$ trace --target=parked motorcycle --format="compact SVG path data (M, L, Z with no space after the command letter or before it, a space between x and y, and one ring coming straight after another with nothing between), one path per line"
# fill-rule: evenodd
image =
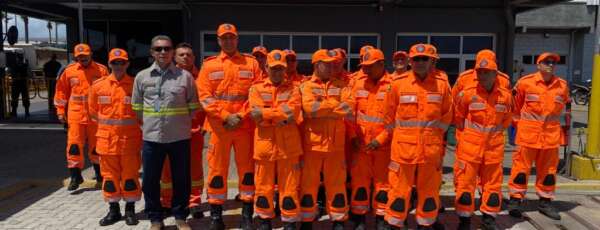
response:
M591 93L591 79L589 79L582 84L580 84L574 83L571 87L571 95L573 99L574 102L578 105L586 105L590 102L589 101Z

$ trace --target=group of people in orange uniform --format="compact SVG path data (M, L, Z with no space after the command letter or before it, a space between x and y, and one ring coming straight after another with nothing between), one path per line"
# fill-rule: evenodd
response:
M342 229L348 219L354 229L366 229L366 215L375 215L376 229L401 229L407 225L408 213L414 208L418 229L444 229L438 218L443 159L446 152L446 131L451 125L456 128L456 145L454 171L455 205L460 229L470 229L478 189L482 229L498 229L495 218L501 212L505 132L510 125L516 128L516 150L512 155L508 208L511 216L521 217L520 205L525 197L529 175L534 164L537 170L535 186L540 200L538 210L552 219L560 219L558 212L551 204L555 189L559 147L564 138L560 118L570 100L567 82L553 73L561 57L553 53L542 53L537 59L537 72L521 77L512 88L510 77L500 71L495 53L488 49L477 53L475 67L460 74L452 88L445 72L435 67L440 57L432 44L414 44L408 52L400 51L393 54L394 72L388 73L385 68L385 54L369 44L360 49L360 70L350 73L345 70L346 52L342 49L320 49L312 55L313 74L305 77L296 71L297 57L293 50L268 50L264 47L255 47L251 55L239 53L237 28L231 24L222 24L216 29L221 53L204 60L199 70L195 67L192 47L186 44L162 52L175 52L176 66L194 75L200 111L192 119L190 156L191 186L189 209L196 219L203 216L199 206L205 181L207 199L210 206L210 229L224 229L223 205L227 198L230 155L233 146L238 179L239 198L242 202L241 229L254 229L254 213L257 217L257 229L271 229L278 208L284 229L312 229L312 223L319 217L318 198L319 187L325 187L324 206L334 229ZM76 189L82 181L83 153L86 144L106 201L110 204L109 214L100 221L100 225L110 225L121 219L118 202L122 199L126 202L125 217L126 224L137 225L133 203L141 198L139 175L142 132L132 95L134 78L125 73L129 64L126 51L117 48L110 51L108 63L111 71L90 59L90 46L80 43L74 48L75 63L65 68L58 81L55 102L59 119L68 123L67 160L71 176L70 190ZM172 198L170 168L176 166L165 162L161 182L161 205L170 208ZM207 151L208 175L204 181L202 159L203 133L210 135ZM152 220L152 229L162 229L162 223ZM178 223L178 229L191 229L184 222ZM153 112L143 109L143 117L152 116Z

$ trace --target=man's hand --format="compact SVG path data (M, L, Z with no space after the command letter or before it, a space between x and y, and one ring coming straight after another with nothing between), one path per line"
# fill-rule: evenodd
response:
M261 121L262 121L263 117L262 112L260 109L256 108L255 108L251 110L250 115L253 120L257 123Z
M241 117L237 114L230 114L226 119L225 121L224 128L228 130L233 130L237 128L241 122Z
M381 144L376 140L372 140L369 144L367 144L366 148L368 151L375 150L379 148Z
M351 143L352 151L354 152L358 152L360 149L362 142L361 144L361 139L359 137L355 137L351 139Z
M59 122L63 124L66 123L66 119L65 119L64 115L58 115L58 118Z

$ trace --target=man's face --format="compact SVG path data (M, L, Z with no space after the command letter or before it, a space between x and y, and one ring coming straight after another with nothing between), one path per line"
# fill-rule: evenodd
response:
M411 64L412 70L416 73L420 75L427 75L433 66L433 59L429 57L425 56L416 56L411 59Z
M153 57L159 65L167 65L171 63L173 59L174 54L172 44L169 40L156 40L152 45L151 49L151 53Z
M497 71L488 69L480 68L476 70L477 74L478 81L485 86L492 86L497 76Z
M555 68L555 67L557 63L555 60L551 59L546 59L542 61L537 65L538 70L541 72L549 74L554 74Z
M291 73L296 72L297 68L297 60L295 56L289 55L287 57L286 55L287 71L289 73Z
M129 67L129 63L128 61L120 60L116 60L109 63L109 66L114 74L118 76L120 76L126 73L127 68Z
M267 72L269 76L269 79L275 84L280 84L284 79L285 75L286 67L285 67L281 65L276 65L278 66L271 67L267 67Z
M370 65L366 65L362 66L362 68L363 72L367 75L369 79L375 80L379 80L384 74L385 73L384 62L382 61L378 61Z
M238 47L238 38L235 34L228 33L218 37L218 43L222 50L226 53L233 53L237 51Z
M315 65L315 72L316 76L323 80L326 80L330 78L333 73L333 70L334 66L333 62L317 62Z
M407 58L402 57L395 61L394 62L394 66L395 70L400 71L406 70L408 66L408 58Z
M91 56L89 55L80 55L76 57L75 56L75 60L80 64L85 67L87 67L91 62Z
M175 50L175 62L180 65L185 66L193 66L195 58L192 49L186 47L182 47Z

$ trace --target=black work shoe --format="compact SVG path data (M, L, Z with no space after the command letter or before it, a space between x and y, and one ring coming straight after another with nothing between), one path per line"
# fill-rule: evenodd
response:
M271 230L272 228L271 220L269 219L265 219L259 218L259 225L257 229L258 230Z
M124 219L125 217L125 222L126 224L131 226L133 225L137 225L139 222L136 216L135 211L135 204L132 202L128 202L127 204L126 202L125 212Z
M196 219L202 219L204 216L204 214L200 207L201 206L197 206L190 208L190 212L193 218Z
M296 222L284 222L284 224L283 229L286 230L295 230L297 229L296 224Z
M354 230L365 230L366 228L366 220L365 215L361 215L351 214L351 219L352 225Z
M242 220L240 224L240 228L243 230L252 230L253 228L253 209L254 211L253 203L249 203L245 202L242 205Z
M222 218L222 213L223 209L221 205L210 205L210 213L211 221L209 226L209 230L223 230L225 229L225 225Z
M302 222L300 228L300 230L312 230L313 222Z
M561 218L560 214L558 212L555 207L551 204L551 200L548 198L540 198L538 207L538 211L548 217L555 220L560 220Z
M106 226L111 225L121 220L122 216L120 212L120 208L118 203L114 202L116 203L109 203L110 207L109 206L109 211L106 216L102 218L99 222L99 225L102 226Z
M332 225L332 230L344 230L344 222L338 221L334 221Z
M459 217L459 224L457 228L457 230L470 230L471 228L471 217Z
M83 183L83 178L81 175L81 170L78 168L69 168L70 173L70 177L71 179L67 189L69 190L67 191L73 191L79 188L79 185Z
M483 213L482 220L480 227L481 229L486 230L499 230L499 229L496 224L495 217L487 214Z
M507 208L509 212L509 215L515 218L522 218L522 212L520 208L521 203L522 203L520 199L512 197L508 200Z
M391 228L388 223L384 220L384 216L376 215L375 219L376 229L379 230L390 230Z

